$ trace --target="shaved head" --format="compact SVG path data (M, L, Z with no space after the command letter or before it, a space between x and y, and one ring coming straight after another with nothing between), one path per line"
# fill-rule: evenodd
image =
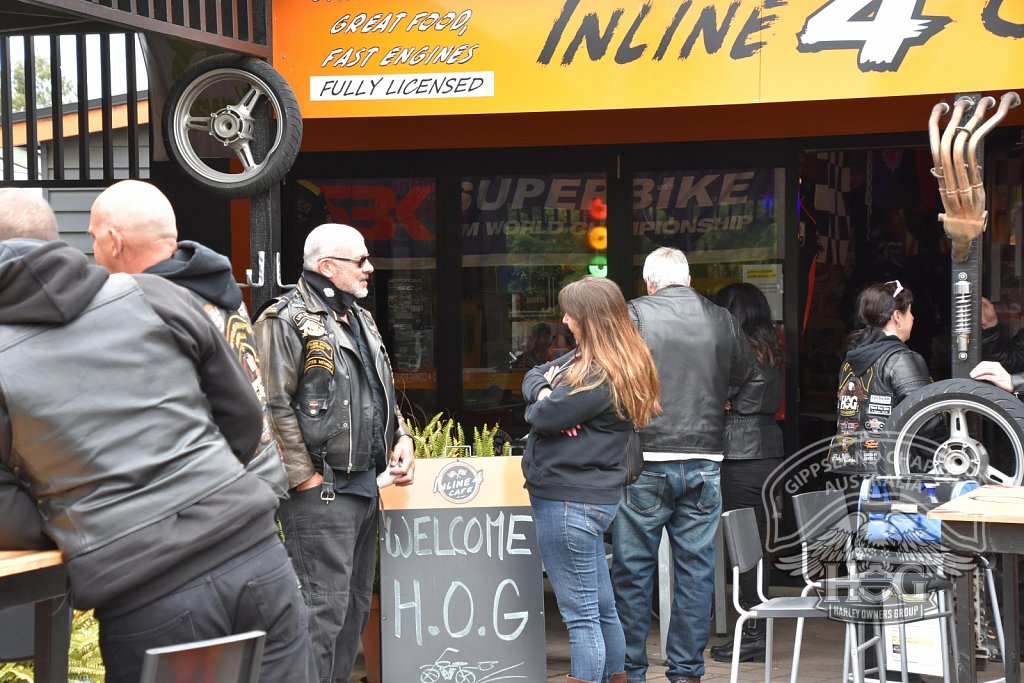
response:
M112 185L101 193L92 205L89 232L94 237L94 255L97 263L113 272L139 273L171 256L177 247L178 236L173 208L165 195L155 186L139 180L125 180Z
M46 200L37 193L26 189L0 188L0 240L15 238L29 238L47 241L59 240L59 234L57 220L54 212Z

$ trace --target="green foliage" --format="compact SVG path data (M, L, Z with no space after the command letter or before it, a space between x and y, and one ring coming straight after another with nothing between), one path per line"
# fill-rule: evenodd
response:
M69 682L86 683L103 683L105 679L105 672L98 642L99 625L92 611L74 611L69 652ZM32 682L34 678L32 662L14 662L0 665L0 683Z
M51 73L50 60L46 57L36 55L35 60L35 83L36 107L48 107L51 103ZM26 103L25 72L25 66L23 61L16 61L12 69L12 111L24 111ZM75 87L75 83L61 76L61 93L62 103L72 101L72 97Z
M491 428L485 423L482 428L473 427L473 452L475 456L480 457L507 456L511 454L511 442L504 442L499 453L495 451L495 437L500 428L497 423Z
M473 427L472 442L467 441L464 427L452 418L444 419L444 412L439 412L429 420L425 426L420 428L410 422L409 429L415 444L414 457L419 458L434 458L453 457L456 453L445 449L458 446L471 446L473 455L477 457L489 457L497 455L509 455L511 451L511 443L504 444L500 453L495 453L494 440L499 428L496 423L492 428L485 424L482 428Z

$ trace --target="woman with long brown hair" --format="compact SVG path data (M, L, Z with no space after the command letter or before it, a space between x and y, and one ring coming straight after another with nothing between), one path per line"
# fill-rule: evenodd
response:
M567 355L529 370L523 381L523 394L529 403L525 416L531 427L522 465L535 516L540 553L570 637L571 671L568 683L624 683L625 641L617 613L605 554L604 534L615 517L625 476L624 456L630 432L643 426L660 411L658 375L649 350L630 319L622 292L614 282L589 276L565 286L558 297L564 320L579 346Z

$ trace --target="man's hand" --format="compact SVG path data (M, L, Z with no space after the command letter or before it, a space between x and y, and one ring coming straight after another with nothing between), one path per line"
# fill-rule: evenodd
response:
M315 472L310 478L299 484L296 488L297 493L313 488L321 486L323 482L323 478L321 474Z
M988 329L996 326L999 322L997 313L991 301L984 297L981 298L981 325L982 329Z
M403 437L399 438L393 450L389 463L389 469L395 477L394 483L398 486L407 486L413 484L415 467L414 456L414 442L412 438Z
M1010 375L999 362L987 361L980 362L971 372L970 376L974 379L982 381L987 381L1004 390L1010 392L1014 390Z

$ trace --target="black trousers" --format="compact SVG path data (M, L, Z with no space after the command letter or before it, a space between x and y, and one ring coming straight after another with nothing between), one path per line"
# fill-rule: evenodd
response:
M276 536L272 536L172 593L128 613L108 618L98 617L100 624L100 644L108 683L138 683L146 649L220 637L253 630L267 631L260 680L267 683L311 683L316 680L306 607L302 600L295 572L283 545Z
M756 516L763 552L766 546L768 515L768 510L762 496L763 488L771 473L782 464L783 458L724 460L721 464L721 486L723 502L723 512L748 507L753 508ZM739 602L743 607L748 608L759 603L756 587L756 568L740 575L740 591ZM770 561L765 557L762 590L767 593L770 571Z

